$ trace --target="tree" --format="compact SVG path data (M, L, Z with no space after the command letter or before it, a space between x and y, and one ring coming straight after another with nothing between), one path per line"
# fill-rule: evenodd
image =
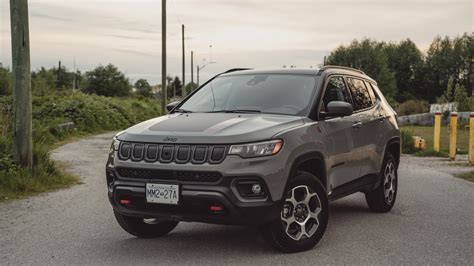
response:
M198 87L196 83L193 82L192 84L191 82L189 83L185 86L186 95L190 94L193 91Z
M136 93L145 97L152 97L153 95L152 88L148 81L144 79L140 79L135 82L134 86L136 90Z
M470 97L468 97L466 90L462 85L458 84L457 84L454 90L454 101L458 103L457 111L463 112L464 111L472 111L471 106L471 101L472 101Z
M410 99L423 98L424 85L423 80L423 75L424 59L422 53L410 39L406 39L397 44L391 43L386 45L385 49L388 59L388 64L390 71L394 73L397 90L397 94L395 98L398 102L403 102Z
M367 74L377 81L380 89L384 92L384 95L388 98L394 97L397 92L396 82L393 73L389 70L388 63L388 59L384 49L384 44L367 39L360 41L355 40L348 46L340 46L330 54L327 60L327 64L332 65L338 65L351 67L363 70Z
M174 95L175 92L176 94L176 96L181 95L182 84L181 81L178 76L176 76L173 78L170 76L168 76L167 79L167 92L168 98L172 98Z
M425 81L428 86L428 90L425 97L432 103L438 96L439 98L447 88L449 79L454 77L454 82L456 85L457 81L455 70L452 43L448 36L443 39L438 36L433 41L428 49L426 61L426 77Z
M2 67L0 63L0 95L10 95L12 91L11 85L12 87L12 76L10 70L7 68Z
M93 93L98 95L109 96L115 96L122 97L130 95L131 90L131 86L128 78L122 73L114 66L111 64L109 64L105 67L101 65L97 67L92 71L86 72L87 84L82 90L86 93Z
M458 83L465 87L467 89L467 93L470 97L473 92L474 74L473 70L474 66L474 33L470 34L466 33L461 36L453 39L453 52L455 73L458 79Z

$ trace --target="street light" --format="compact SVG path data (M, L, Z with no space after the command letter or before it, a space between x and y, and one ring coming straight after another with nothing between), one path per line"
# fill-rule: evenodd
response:
M203 63L202 66L197 65L197 85L199 88L199 74L200 70L201 70L207 66L211 64L217 63L212 61L212 45L209 45L210 49L210 60L207 64L205 61L206 61L204 57L203 59Z

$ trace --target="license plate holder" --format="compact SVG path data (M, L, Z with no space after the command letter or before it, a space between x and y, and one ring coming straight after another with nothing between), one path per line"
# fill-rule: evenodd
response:
M176 184L151 183L150 183L146 183L146 188L145 192L146 196L146 203L159 204L177 205L179 204L180 190L180 186Z

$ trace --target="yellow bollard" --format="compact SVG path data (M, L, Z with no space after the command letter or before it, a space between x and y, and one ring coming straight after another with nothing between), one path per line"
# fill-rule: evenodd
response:
M435 113L434 132L434 151L439 152L440 150L440 140L441 122L441 112L437 112Z
M449 156L451 160L455 160L456 156L457 145L456 141L457 143L457 112L453 112L451 113L450 128L450 139Z
M470 123L469 127L470 131L469 144L469 161L471 165L474 165L474 112L471 112L470 117Z

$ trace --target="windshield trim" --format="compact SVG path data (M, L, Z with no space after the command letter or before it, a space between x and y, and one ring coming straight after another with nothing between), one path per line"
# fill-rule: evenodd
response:
M221 78L237 76L256 75L274 75L297 76L306 76L313 77L315 80L313 90L312 88L311 98L308 104L307 108L304 109L305 112L300 114L291 114L259 111L261 112L246 112L246 114L264 114L277 115L288 116L305 117L309 117L313 110L315 102L318 97L318 88L321 82L321 77L314 74L304 73L283 73L285 72L277 73L268 72L252 73L245 73L233 72L231 73L222 73L215 76L211 78L199 86L184 98L174 109L170 111L170 114L179 113L175 111L181 108L181 106L207 85L216 79ZM199 112L193 111L193 113L211 113L209 112Z

